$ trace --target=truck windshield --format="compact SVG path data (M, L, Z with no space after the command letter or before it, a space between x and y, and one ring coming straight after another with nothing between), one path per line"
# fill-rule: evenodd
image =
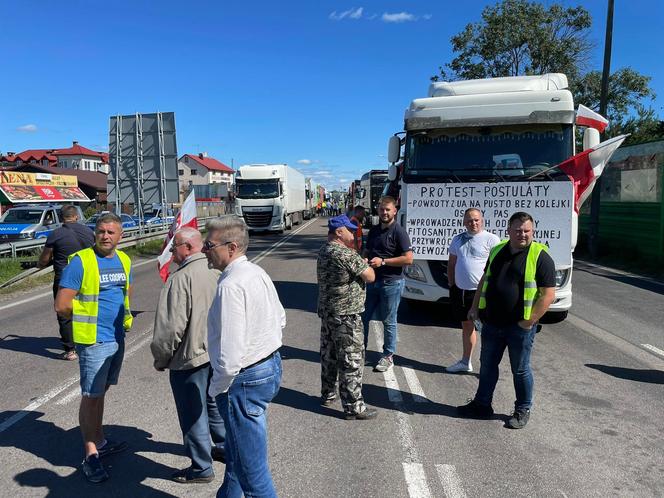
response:
M544 125L520 125L455 129L439 129L408 133L406 141L406 162L405 175L407 180L417 182L419 178L449 178L461 181L494 179L511 181L527 178L554 166L569 158L573 152L573 125L553 124ZM539 181L563 175L555 168L537 177Z
M39 210L35 210L15 209L17 210L9 209L5 214L2 219L3 223L35 224L40 223L42 215L44 211Z
M279 189L278 180L237 180L237 197L242 199L271 198L279 197Z

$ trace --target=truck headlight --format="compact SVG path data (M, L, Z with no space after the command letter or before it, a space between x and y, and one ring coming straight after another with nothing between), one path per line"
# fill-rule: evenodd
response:
M235 208L235 212L236 216L241 217L242 215L242 211L240 206L238 205L236 205Z
M274 205L273 208L273 214L272 212L273 217L279 217L280 215L280 206L278 205Z
M417 264L413 264L409 266L406 266L404 272L406 277L411 278L409 279L425 282L427 281L426 277L421 267Z
M556 287L560 287L566 282L568 273L569 272L568 268L563 270L556 270L555 275L555 281Z

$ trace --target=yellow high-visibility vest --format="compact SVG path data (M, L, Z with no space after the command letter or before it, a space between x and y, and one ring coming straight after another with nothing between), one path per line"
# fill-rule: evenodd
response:
M73 300L72 326L73 332L73 342L77 344L93 344L97 342L97 327L100 281L100 276L96 253L93 248L86 248L68 256L68 262L78 256L81 260L83 271L81 287ZM124 270L126 279L124 290L124 319L123 323L125 331L130 329L133 321L131 313L128 292L129 288L131 263L129 256L121 250L116 251Z
M523 316L523 320L530 320L533 305L537 298L539 293L536 281L536 272L537 262L541 253L548 251L547 245L536 242L533 242L529 245L524 275L524 292L523 299L524 303ZM486 294L491 273L491 264L498 252L510 242L507 240L501 242L492 248L489 258L489 262L481 291L479 303L479 309L486 309Z

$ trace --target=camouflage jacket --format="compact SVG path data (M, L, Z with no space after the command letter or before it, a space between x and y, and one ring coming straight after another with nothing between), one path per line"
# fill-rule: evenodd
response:
M318 315L346 315L363 313L366 294L365 285L360 275L364 271L370 266L353 250L337 243L326 242L320 249L317 261L317 274L319 290L318 301Z

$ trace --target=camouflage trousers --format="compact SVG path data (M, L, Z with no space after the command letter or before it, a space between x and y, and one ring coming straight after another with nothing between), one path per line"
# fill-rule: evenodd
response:
M362 381L364 366L364 344L362 318L360 314L346 315L334 315L326 314L322 318L320 346L321 362L321 379L322 385L321 392L323 399L335 396L337 377L339 382L339 391L344 413L359 413L365 410L364 401L362 395Z

